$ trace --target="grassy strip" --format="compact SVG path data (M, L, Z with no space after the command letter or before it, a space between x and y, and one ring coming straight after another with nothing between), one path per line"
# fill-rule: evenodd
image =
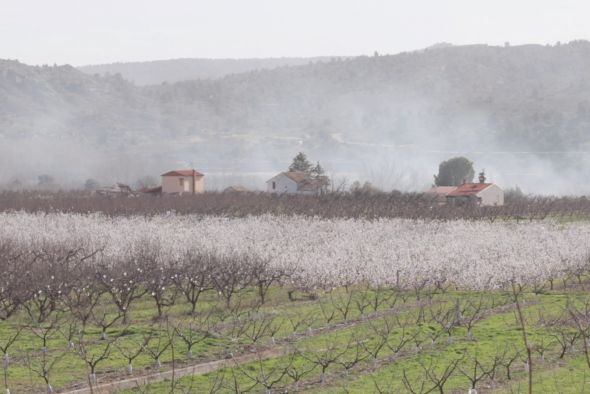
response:
M519 351L524 354L520 331L513 310L489 316L477 324L473 331L473 338L468 338L466 330L458 328L450 338L442 338L422 352L409 352L399 355L392 361L386 351L377 362L365 362L347 373L343 368L333 368L322 384L317 369L310 373L298 388L303 391L326 393L330 392L375 392L378 386L384 392L407 392L403 382L404 374L414 388L424 381L422 365L434 365L432 371L440 375L454 360L461 359L456 370L445 385L445 392L465 392L470 385L468 379L459 372L459 367L468 373L473 364L473 357L477 356L483 365L490 364L494 356L504 349ZM535 392L584 392L583 382L588 368L578 359L561 361L556 367L552 360L557 358L558 349L549 346L543 362L540 357L535 357ZM290 358L285 357L278 359L266 360L220 371L218 373L181 379L178 386L197 392L207 392L223 381L225 390L231 390L231 386L260 391L264 388L254 384L254 380L246 377L246 373L255 376L268 371L280 371L282 366L292 362ZM495 381L485 378L476 386L488 392L521 392L526 386L526 373L523 362L518 359L513 366L511 380L502 372L497 373ZM565 296L558 294L528 296L525 312L527 322L534 322L542 313L546 319L559 314L565 303ZM300 347L318 348L341 345L350 338L351 332L342 331L314 338L302 342ZM531 326L531 340L535 343L540 343L548 338L549 333L547 329ZM166 392L168 383L159 383L142 389L126 391L127 393L145 391L152 393ZM298 357L292 363L293 368L304 370L311 366L305 357ZM371 335L366 325L357 327L354 335ZM282 377L280 385L293 387L293 378ZM563 378L573 371L576 375L570 380ZM561 391L554 391L555 381L559 383Z
M274 386L293 386L293 378L280 373L289 364L293 373L309 371L299 382L301 390L339 392L344 387L355 392L375 391L375 381L384 382L393 389L404 391L402 380L404 368L409 381L420 381L421 364L435 363L434 371L441 371L461 355L477 353L485 362L503 347L522 350L521 335L513 314L503 305L509 299L503 294L492 292L483 293L450 291L421 299L421 303L429 303L430 307L421 309L415 298L401 297L394 304L393 299L374 308L363 305L375 295L375 291L359 290L351 295L343 290L321 295L317 301L289 302L283 289L272 288L269 302L254 315L272 315L277 328L275 335L277 343L292 343L298 352L294 355L259 361L221 370L217 373L180 379L179 385L205 392L219 384L263 388L254 381L269 371L269 379L278 379ZM16 392L43 389L42 380L31 373L26 363L38 368L43 355L58 359L51 381L55 388L86 386L87 368L57 330L47 341L48 352L40 352L40 339L27 327L12 352L8 376L9 386ZM237 355L252 348L253 341L243 336L232 340L229 331L205 339L193 348L194 360L188 360L185 346L175 337L174 342L174 359L178 367L191 363L223 358L232 352ZM136 304L130 315L131 326L119 325L106 331L109 338L120 336L118 346L134 348L151 330L163 334L171 328L153 320L154 306L148 297ZM451 337L444 332L443 327L432 321L427 324L420 320L420 313L428 321L434 312L451 310L466 300L476 300L486 299L487 316L476 324L470 339L465 327L451 329ZM375 331L382 329L386 319L393 319L393 314L406 327L406 335L419 332L419 342L406 347L396 356L385 346L374 359L369 357L346 370L345 363L351 363L359 350L374 349L380 340ZM527 321L534 322L542 314L548 317L558 314L563 308L567 296L574 297L585 293L569 289L566 294L553 293L534 295L528 293L525 308ZM103 380L125 378L126 360L114 349L110 356L99 368ZM327 368L323 378L319 366L312 370L312 359L328 349L345 348L356 341L361 345L352 346ZM249 312L249 302L256 298L255 289L247 289L240 297L243 305L234 316L222 316L230 331L237 315ZM89 325L85 331L90 352L100 353L106 342L100 340L100 329ZM134 362L135 370L154 371L154 360L143 353ZM187 304L179 303L167 311L173 321L186 320ZM203 297L201 313L219 306L216 296L210 292ZM549 338L548 328L531 328L531 341L539 343ZM14 332L14 325L4 322L0 324L0 343ZM466 379L453 375L445 387L465 388ZM169 348L160 357L164 370L169 369L173 353ZM150 392L169 392L169 386L166 382L147 386ZM253 347L272 346L273 339L264 335ZM551 363L535 362L535 369L542 377ZM402 331L397 327L389 339L392 344L401 339ZM520 368L514 368L514 382L520 382L523 367L520 361ZM548 357L556 358L554 348L549 348ZM499 375L496 385L501 388L505 383ZM347 313L342 306L346 303L353 305ZM424 349L417 353L417 343ZM108 300L103 300L104 306L108 309Z

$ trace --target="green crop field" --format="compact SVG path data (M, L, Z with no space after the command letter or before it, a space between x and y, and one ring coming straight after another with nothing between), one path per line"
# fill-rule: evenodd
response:
M33 324L25 312L0 325L1 343L3 347L17 334L16 340L8 349L8 362L4 364L5 382L12 392L41 392L46 390L44 376L55 390L62 391L85 385L91 370L91 363L106 352L106 357L95 365L97 393L103 383L175 369L181 371L192 365L219 359L228 360L226 365L204 374L191 374L150 384L138 381L135 388L121 388L120 392L264 392L293 391L327 393L352 392L417 392L465 392L473 386L480 392L501 393L526 392L528 385L527 353L523 339L522 325L515 310L514 294L506 292L423 291L418 294L389 289L343 288L320 294L294 294L290 301L284 289L273 286L264 305L260 304L255 289L243 289L236 297L236 302L227 308L213 291L204 292L197 313L190 315L190 304L180 301L167 310L164 317L156 318L152 301L144 295L124 323L106 297L101 299L90 322L83 327L66 313L57 313L45 323ZM563 314L572 311L583 311L586 294L582 284L536 294L523 292L519 297L533 362L532 372L534 392L585 393L590 369L585 359L584 341L588 332L578 330ZM116 321L103 333L99 323L104 321ZM130 371L128 357L136 354ZM242 355L255 356L244 362L240 361ZM187 341L194 342L189 356Z

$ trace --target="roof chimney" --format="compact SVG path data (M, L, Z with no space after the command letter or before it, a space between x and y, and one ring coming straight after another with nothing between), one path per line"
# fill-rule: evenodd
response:
M485 184L486 179L485 174L485 170L481 170L483 171L479 173L479 183L483 184L484 182Z

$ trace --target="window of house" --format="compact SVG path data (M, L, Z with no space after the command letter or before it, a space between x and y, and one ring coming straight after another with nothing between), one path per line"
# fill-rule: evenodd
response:
M276 188L276 184L273 180L272 185L272 189L275 190Z
M180 186L183 187L184 185L184 178L180 178L179 181Z

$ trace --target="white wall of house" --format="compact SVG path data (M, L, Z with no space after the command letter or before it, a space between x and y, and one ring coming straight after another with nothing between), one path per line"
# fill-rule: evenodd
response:
M162 193L193 193L193 177L187 176L162 176ZM195 193L204 193L204 184L203 177L194 177L195 185Z
M267 192L281 194L285 193L292 194L298 193L298 187L296 182L290 178L283 174L279 174L266 182L267 184Z
M477 194L477 195L481 200L480 206L500 206L504 205L504 193L502 189L494 183Z

